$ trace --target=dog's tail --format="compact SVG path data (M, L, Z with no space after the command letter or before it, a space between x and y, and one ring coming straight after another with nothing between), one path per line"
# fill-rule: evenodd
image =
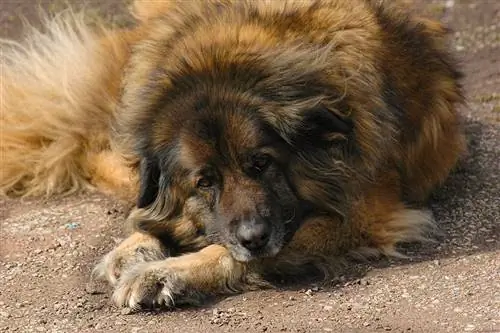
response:
M129 175L119 155L111 149L110 126L114 115L121 71L128 55L129 42L126 37L127 33L110 32L103 28L95 29L85 24L83 15L68 11L58 16L44 19L44 31L40 32L30 26L28 37L21 43L1 39L0 126L0 195L45 195L70 192L97 187L111 188L130 183Z

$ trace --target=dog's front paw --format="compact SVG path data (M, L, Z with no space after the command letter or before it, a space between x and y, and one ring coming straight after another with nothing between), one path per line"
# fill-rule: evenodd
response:
M113 297L115 303L119 306L134 309L149 309L160 306L167 307L183 304L198 305L204 300L204 296L238 292L245 289L247 285L246 274L247 266L234 260L227 249L219 245L210 245L199 251L177 257L173 257L161 260L139 263L126 270L119 279Z
M164 259L168 256L167 250L163 246L159 240L146 234L138 233L134 233L117 247L107 254L94 269L92 274L94 278L98 278L106 280L112 285L116 284L119 278L125 270L139 263Z
M162 307L167 308L173 307L177 304L197 304L201 298L201 294L186 289L188 277L181 271L176 271L175 267L171 267L168 263L171 259L167 259L163 261L147 262L137 264L125 272L120 278L116 287L113 297L115 304L121 307L128 307L135 310L140 309L150 309Z

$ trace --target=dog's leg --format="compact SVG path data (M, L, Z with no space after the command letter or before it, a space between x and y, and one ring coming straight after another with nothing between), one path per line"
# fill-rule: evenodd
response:
M110 284L115 285L118 279L123 271L138 263L150 261L161 260L171 256L175 256L186 253L195 252L205 247L209 244L204 235L200 230L200 225L193 216L192 212L187 209L192 206L186 204L184 214L178 217L168 221L160 221L148 220L148 215L144 215L147 210L141 209L133 209L127 220L128 227L133 229L135 232L118 246L104 257L94 270L94 277L107 280Z
M126 268L129 268L136 264L143 262L166 259L169 255L169 251L164 246L161 241L154 237L145 233L135 232L125 240L117 247L107 254L95 268L93 272L94 277L106 280L112 285L116 284L118 279L122 274Z
M119 306L129 307L133 309L161 306L171 307L177 304L196 304L201 300L201 296L213 294L222 294L240 291L247 287L246 265L236 261L225 247L218 245L210 245L197 252L156 261L140 263L125 272L120 278L113 296L115 303Z

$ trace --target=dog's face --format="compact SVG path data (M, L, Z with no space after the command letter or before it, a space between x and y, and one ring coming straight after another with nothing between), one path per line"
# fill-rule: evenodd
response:
M206 224L206 234L215 234L230 249L237 260L247 261L255 257L276 255L296 229L303 214L304 205L298 197L289 180L287 169L290 153L279 137L268 128L256 117L251 115L252 111L235 108L220 112L218 117L207 117L194 120L182 130L177 146L179 167L184 171L184 182L190 193L203 201L213 215L212 224Z
M217 105L199 106L196 115L187 111L178 132L177 139L170 143L167 149L160 148L154 154L154 163L144 163L143 170L144 187L141 196L145 201L139 204L143 206L148 205L155 196L158 202L161 195L172 196L179 192L181 206L189 197L190 203L194 201L204 209L195 213L205 226L205 232L208 237L224 244L232 253L235 259L242 261L248 261L254 258L276 255L295 232L307 210L307 204L299 198L290 180L289 167L292 152L280 137L262 121L252 106L232 105L228 103L221 103ZM160 121L155 126L157 131L155 147L162 147L163 129L170 127ZM158 182L160 189L167 186L166 193L162 190L156 193L151 193L151 185ZM151 173L155 174L159 181L151 178Z

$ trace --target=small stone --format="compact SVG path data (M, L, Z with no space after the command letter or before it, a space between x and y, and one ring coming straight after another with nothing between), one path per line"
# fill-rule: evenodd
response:
M73 222L65 224L65 228L71 230L73 230L79 228L80 224L77 222Z
M10 313L3 311L1 311L0 314L0 316L6 318L10 318Z
M96 284L92 282L90 282L86 284L85 289L86 292L91 295L103 294L105 292L98 290Z
M327 311L330 311L334 308L331 306L327 305L322 308Z
M475 329L475 325L471 324L469 324L463 329L466 331L473 331Z
M305 294L309 296L312 296L313 295L313 291L311 289L307 289L309 290L306 290Z

